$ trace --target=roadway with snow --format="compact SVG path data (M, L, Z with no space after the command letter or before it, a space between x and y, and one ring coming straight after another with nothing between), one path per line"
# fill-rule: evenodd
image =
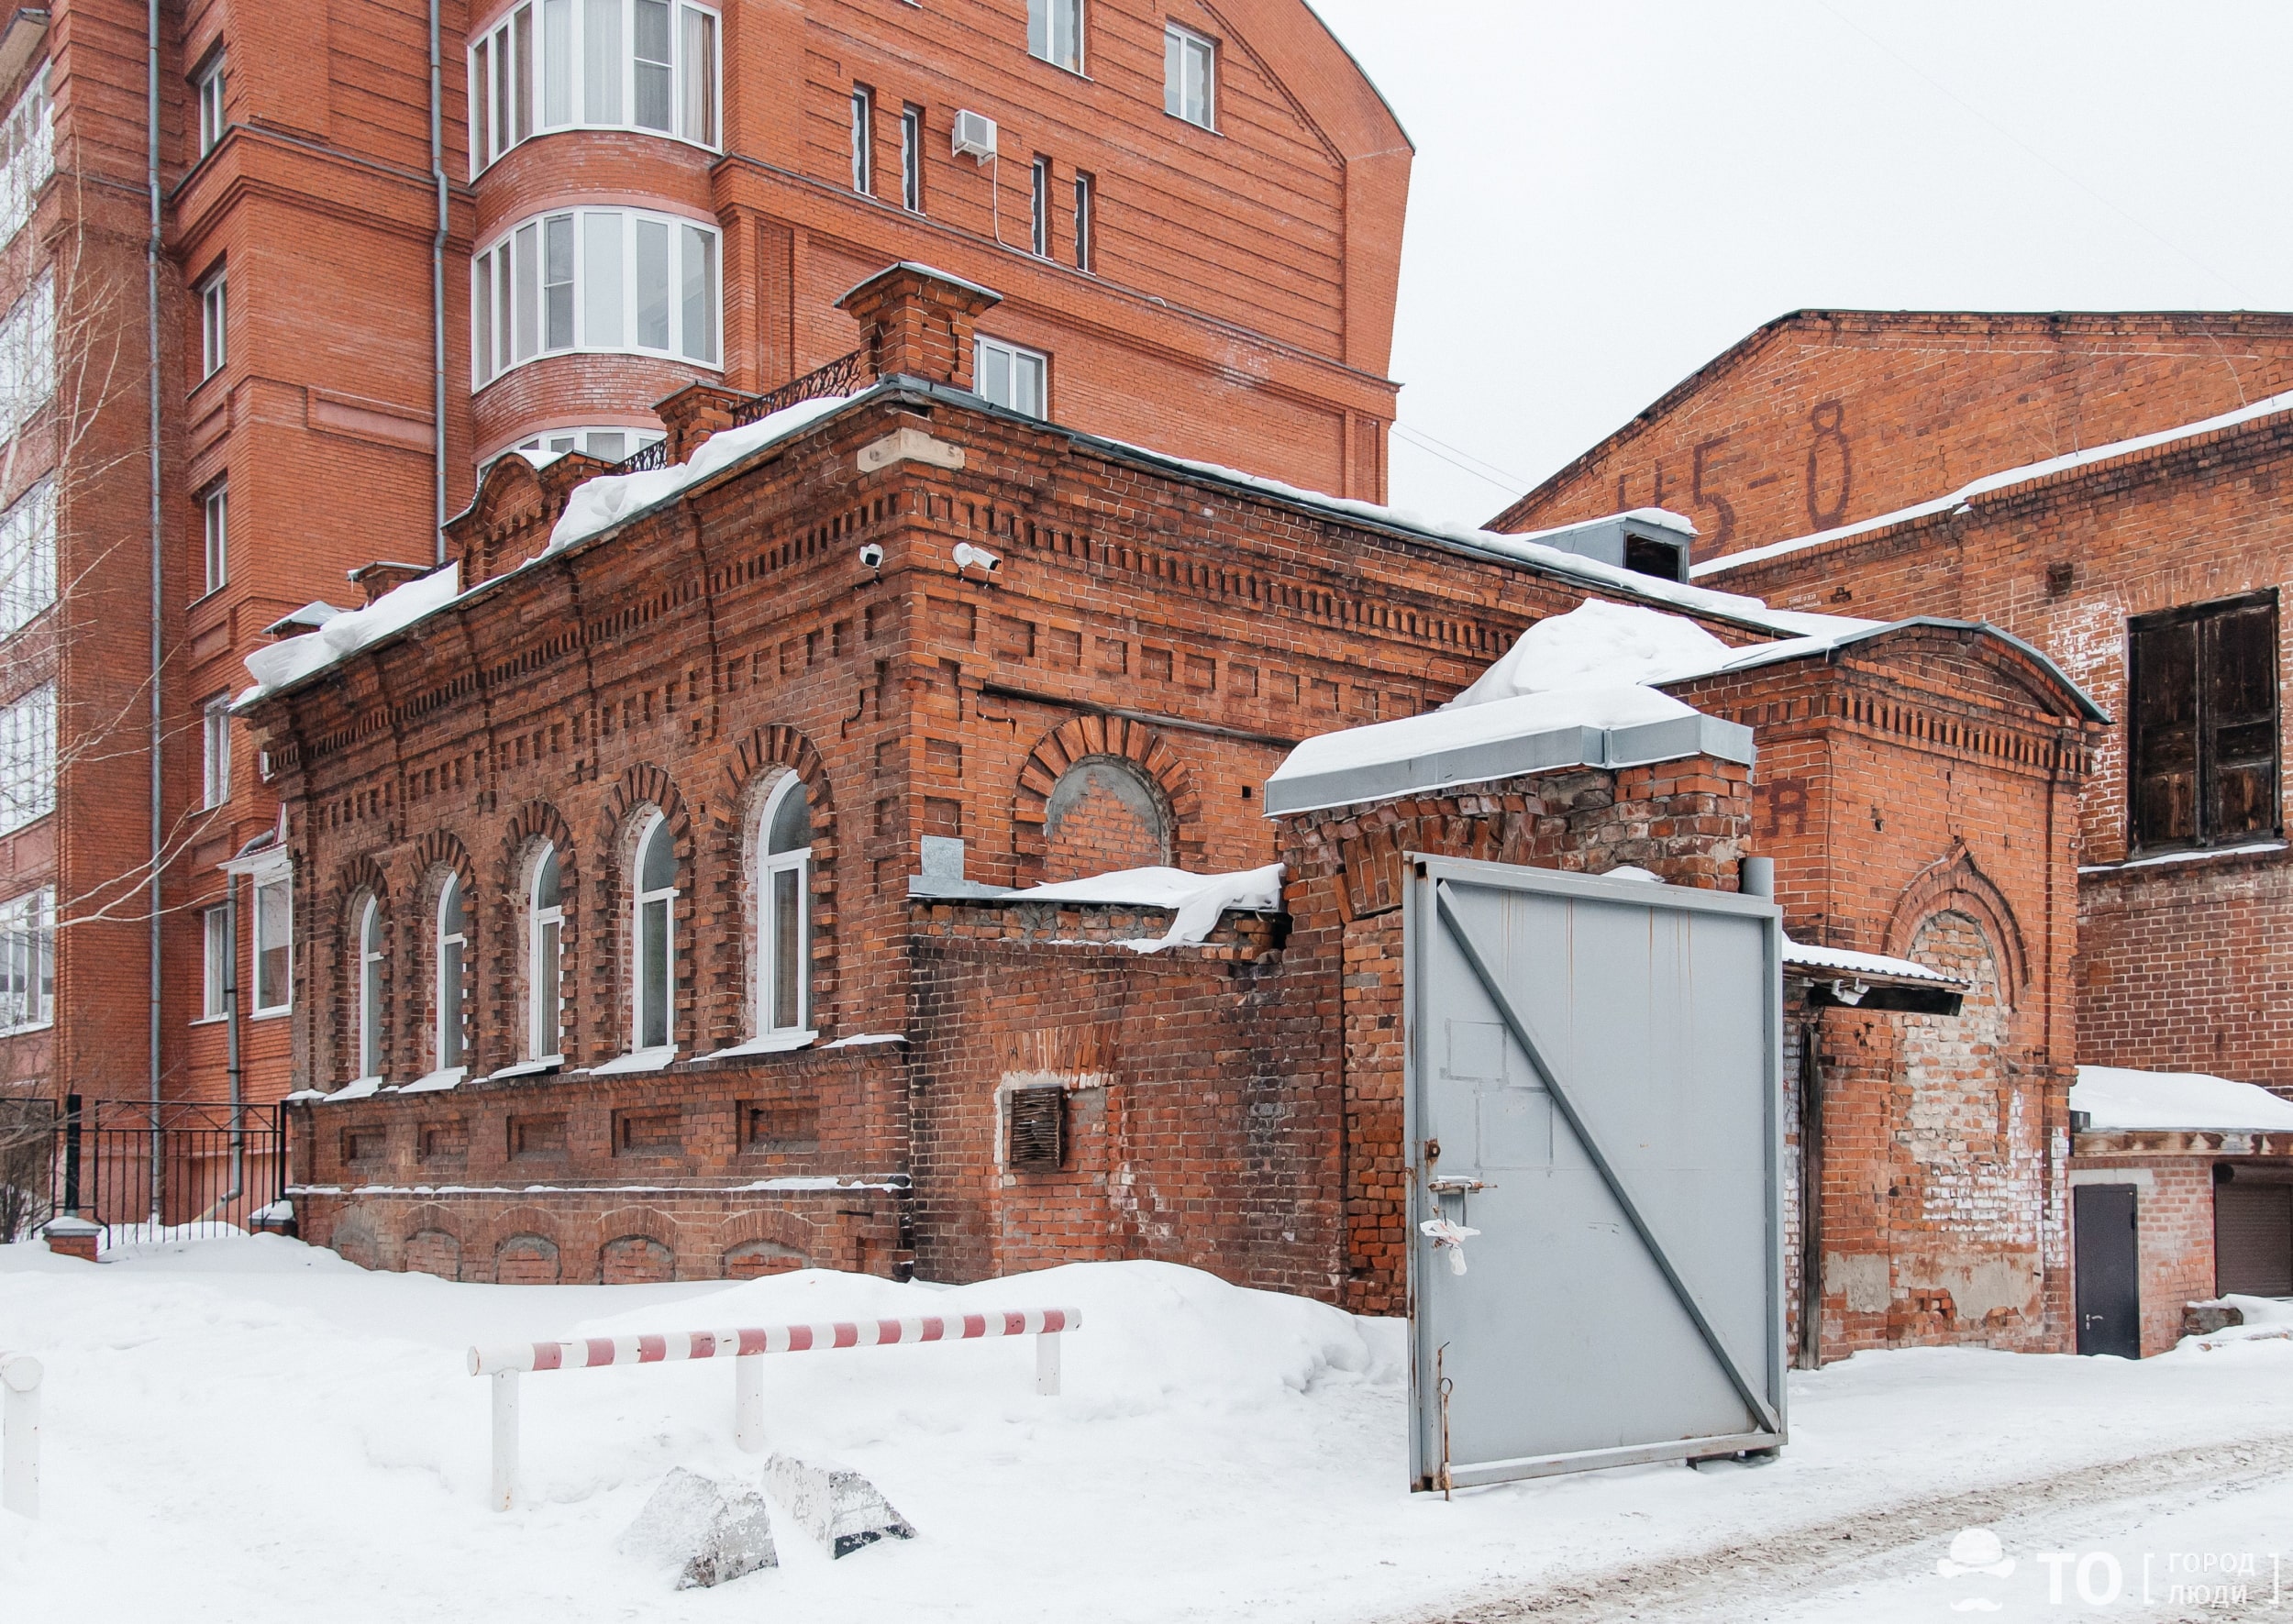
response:
M1933 1349L1863 1356L1791 1379L1791 1445L1765 1468L1645 1467L1431 1497L1404 1492L1402 1328L1157 1264L1081 1265L950 1290L813 1271L737 1286L497 1287L359 1270L327 1253L261 1236L122 1247L96 1267L50 1256L39 1243L0 1247L0 1347L35 1352L47 1366L42 1519L0 1515L0 1590L8 1617L258 1621L670 1619L780 1616L1042 1620L1684 1618L1892 1620L1954 1617L1953 1600L1998 1600L2002 1618L2267 1618L2275 1560L2293 1557L2293 1339L2234 1340L2139 1363ZM714 1590L674 1593L663 1574L615 1553L615 1539L672 1466L756 1485L761 1465L731 1440L732 1372L721 1362L554 1373L525 1377L523 1505L505 1515L487 1511L487 1384L463 1373L469 1343L1065 1303L1082 1309L1085 1328L1067 1338L1063 1397L1036 1398L1029 1340L771 1356L764 1364L772 1446L863 1469L920 1534L832 1563L783 1525L781 1566ZM2171 1602L2177 1556L2253 1557L2244 1604ZM2081 1605L2073 1564L2053 1606L2043 1552L2108 1552L2124 1577L2116 1602ZM1997 1529L2013 1573L1937 1574L1956 1532L1974 1520ZM2098 1594L2110 1571L2098 1557L2084 1572Z

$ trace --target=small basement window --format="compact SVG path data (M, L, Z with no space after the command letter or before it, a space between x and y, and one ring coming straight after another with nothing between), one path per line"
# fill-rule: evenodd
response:
M2276 835L2279 828L2277 767L2277 602L2273 591L2129 620L2129 815L2131 845L2137 851L2214 845Z
M1034 1087L1014 1089L1008 1098L1006 1164L1013 1168L1055 1169L1062 1164L1064 1153L1065 1089L1058 1087Z

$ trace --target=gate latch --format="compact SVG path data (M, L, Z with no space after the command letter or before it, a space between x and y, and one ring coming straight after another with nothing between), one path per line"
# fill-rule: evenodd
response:
M1461 1176L1443 1176L1427 1180L1427 1189L1436 1197L1478 1193L1488 1187L1480 1179Z
M1433 1242L1437 1254L1446 1254L1451 1274L1460 1276L1468 1273L1463 1245L1467 1239L1479 1235L1481 1231L1453 1222L1445 1217L1423 1221L1418 1227Z

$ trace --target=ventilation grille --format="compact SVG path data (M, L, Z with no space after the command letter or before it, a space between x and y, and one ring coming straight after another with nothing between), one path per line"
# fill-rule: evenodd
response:
M1056 1168L1063 1162L1063 1143L1065 1089L1058 1087L1036 1087L1014 1089L1008 1099L1007 1165L1012 1167Z

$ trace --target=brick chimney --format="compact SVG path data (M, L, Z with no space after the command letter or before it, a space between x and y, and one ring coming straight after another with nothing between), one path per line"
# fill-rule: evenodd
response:
M836 302L860 323L863 345L877 379L903 375L945 383L965 390L972 389L975 321L979 315L1002 301L1000 293L926 266L903 260L860 282Z

